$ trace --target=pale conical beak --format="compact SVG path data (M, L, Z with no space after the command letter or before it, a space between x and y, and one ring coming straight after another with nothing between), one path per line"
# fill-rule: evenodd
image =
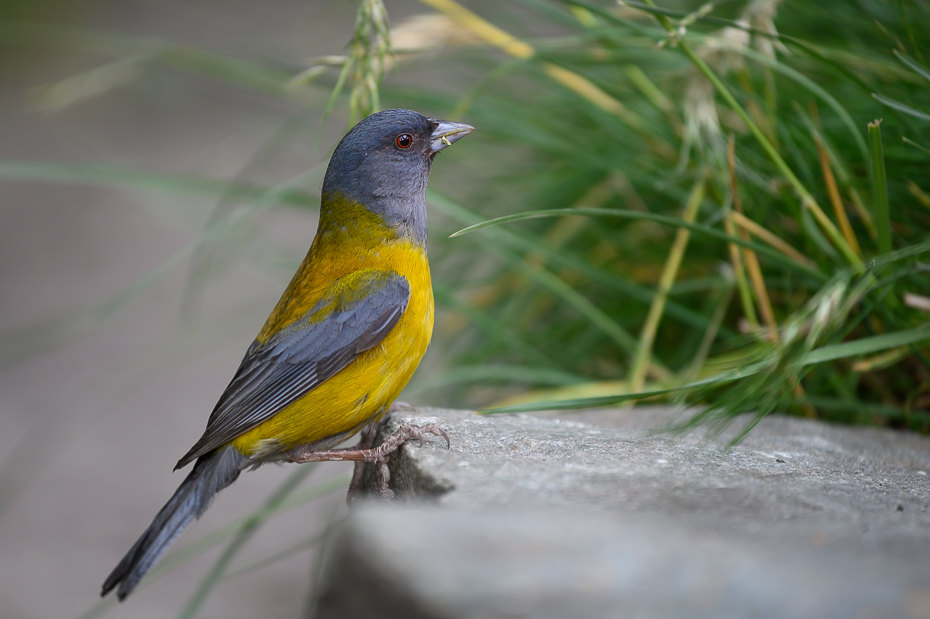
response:
M463 137L475 129L474 127L467 124L435 119L428 119L437 125L431 135L431 150L433 154L437 153Z

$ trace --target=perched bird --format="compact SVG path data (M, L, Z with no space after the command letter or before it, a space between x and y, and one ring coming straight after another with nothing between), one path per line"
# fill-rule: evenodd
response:
M386 489L386 455L407 439L429 433L446 435L436 426L404 426L376 449L331 449L366 426L370 428L382 418L411 377L430 343L434 309L426 246L427 237L425 191L434 155L475 129L467 124L431 119L413 111L396 109L370 115L345 134L332 156L323 182L319 227L307 255L256 338L210 416L204 434L177 464L176 470L194 461L193 469L147 529L103 583L101 596L115 589L123 601L187 525L206 510L215 494L236 480L243 469L274 461L356 460L380 463L383 493Z

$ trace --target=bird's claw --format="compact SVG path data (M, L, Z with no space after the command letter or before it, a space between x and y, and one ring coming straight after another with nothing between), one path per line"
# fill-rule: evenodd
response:
M427 424L419 426L403 422L394 433L386 437L382 444L377 447L372 447L375 433L373 427L367 427L363 432L359 447L316 452L307 446L289 451L289 460L296 463L327 461L353 461L359 464L369 461L378 467L379 482L378 489L383 498L392 498L394 494L389 488L390 472L387 464L389 456L399 448L403 443L412 438L417 438L423 447L423 437L429 433L445 439L447 449L451 447L451 442L447 433L436 424ZM348 498L349 502L360 489L362 474L358 466L350 486Z
M412 438L417 438L420 442L420 446L423 447L423 437L427 434L431 434L442 437L447 442L447 449L451 447L451 442L446 432L438 424L427 424L420 426L407 423L402 423L394 433L387 437L381 445L374 450L387 455L399 448L403 443Z
M371 450L372 454L370 461L378 465L379 475L379 492L383 498L392 499L394 495L393 491L388 487L390 479L390 473L387 463L389 456L408 440L412 438L418 439L421 449L424 444L423 439L424 435L431 434L445 438L447 449L451 447L451 442L447 433L438 424L427 424L420 426L408 423L402 423L397 430L386 438L380 446Z

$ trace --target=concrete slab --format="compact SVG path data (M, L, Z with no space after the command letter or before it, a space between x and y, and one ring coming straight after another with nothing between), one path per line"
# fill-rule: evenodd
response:
M422 617L557 617L662 616L805 617L809 616L930 617L930 439L886 430L838 427L794 418L768 418L735 448L701 435L652 435L646 430L668 421L674 413L667 409L608 411L556 418L526 415L487 417L468 412L432 409L410 412L389 422L388 433L400 422L441 423L452 439L451 450L431 437L422 449L409 442L392 461L392 485L399 497L393 504L373 500L354 512L335 546L317 616Z

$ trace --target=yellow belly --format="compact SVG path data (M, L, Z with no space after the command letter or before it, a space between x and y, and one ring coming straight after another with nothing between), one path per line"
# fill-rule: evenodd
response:
M231 443L245 455L260 459L303 445L325 443L326 439L352 432L379 415L397 398L412 376L428 346L432 332L434 309L428 262L424 249L403 238L384 238L384 230L371 230L371 239L354 228L349 236L343 228L328 236L326 230L321 230L306 258L257 338L261 342L303 316L325 292L329 283L363 268L391 270L407 278L411 292L407 307L398 323L378 346L363 353L338 373L268 420L237 438Z
M240 436L232 443L241 451L250 457L266 450L271 440L281 452L301 445L318 443L328 438L355 430L379 414L397 398L412 376L428 346L433 322L432 289L412 296L411 301L400 321L380 345L362 354L337 374L262 424Z

